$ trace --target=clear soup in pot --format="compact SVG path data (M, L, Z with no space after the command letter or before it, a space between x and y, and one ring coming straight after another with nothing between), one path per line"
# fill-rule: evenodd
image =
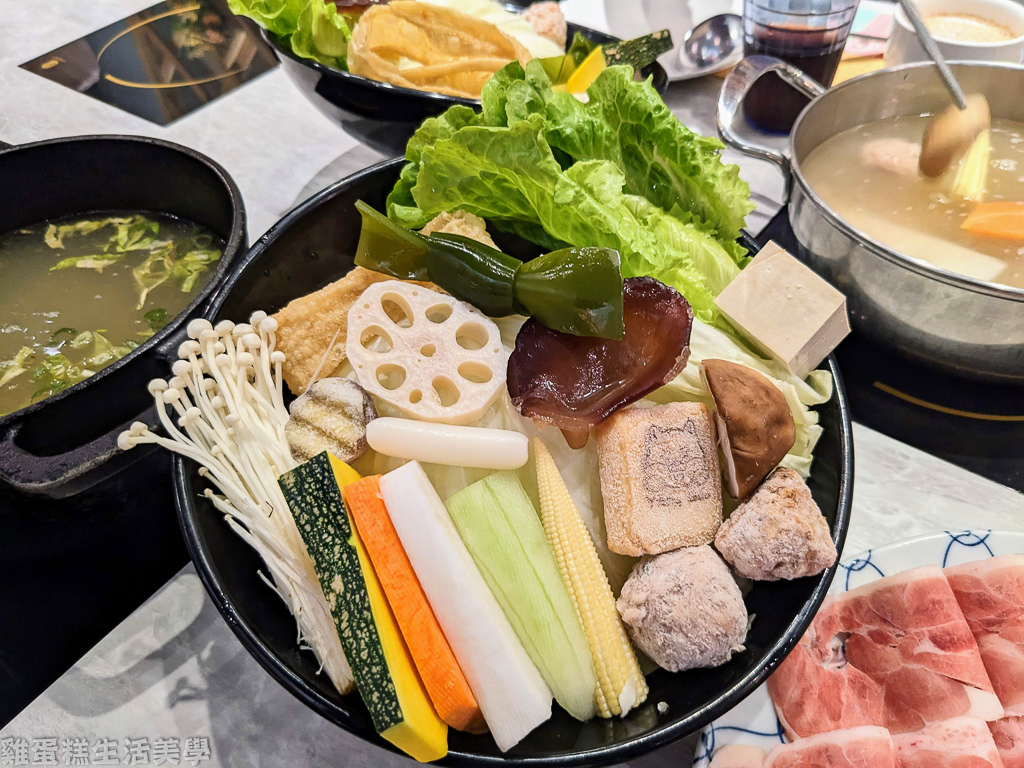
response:
M128 354L182 311L213 275L225 244L212 232L192 222L164 214L117 212L94 214L36 224L0 235L0 417L50 396L86 378Z
M931 181L916 170L921 139L930 116L902 116L869 123L837 134L814 149L799 165L814 193L834 212L866 236L908 256L981 280L1024 289L1024 123L1001 119L993 119L984 183L974 187L981 191L981 201L960 196L965 184L956 182L966 159L954 164L944 176ZM1013 207L1020 201L1020 216L1003 216L1001 234L992 234L993 227L963 226L973 212L975 223L980 214ZM1013 223L1016 219L1023 224L1018 232ZM1005 221L1010 221L1010 231L1006 231Z

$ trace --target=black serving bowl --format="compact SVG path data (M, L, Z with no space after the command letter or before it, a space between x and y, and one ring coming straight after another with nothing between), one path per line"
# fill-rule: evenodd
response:
M467 99L397 86L339 70L299 56L272 35L262 31L264 37L276 51L286 74L309 101L323 114L340 125L350 135L386 155L403 154L408 140L417 127L427 118L439 115L454 105L460 104L479 109L479 100ZM568 23L568 41L578 32L600 44L618 42L618 38L592 29ZM661 94L668 85L668 77L661 65L656 62L640 71L644 77L650 76L655 89Z
M0 232L70 215L117 210L164 212L200 223L225 239L225 249L214 275L186 307L161 330L129 354L65 391L0 418L0 486L9 485L16 494L38 494L61 499L89 488L138 459L116 449L117 434L136 418L156 424L145 382L165 372L167 355L174 353L176 335L190 316L201 312L238 253L247 247L245 210L239 189L223 168L205 156L185 147L152 138L124 136L85 136L49 140L13 147L0 146L0 176L5 190L0 212ZM6 510L0 504L0 519Z
M734 706L763 682L799 639L819 606L834 575L834 567L820 576L790 582L756 583L746 597L747 609L756 616L745 651L720 668L673 674L659 670L648 677L650 696L645 704L625 718L578 723L556 705L553 717L506 754L500 752L491 738L450 731L447 765L479 765L505 762L534 765L598 765L627 760L693 732ZM325 675L319 674L313 654L297 649L295 623L282 602L273 596L256 573L264 568L255 552L226 525L222 515L200 494L205 485L194 463L175 457L174 484L180 520L190 554L211 597L241 642L276 680L319 714L350 732L389 750L393 748L377 736L358 694L340 696ZM362 220L353 205L359 198L380 209L397 178L403 161L397 158L364 170L320 192L289 213L254 246L218 290L209 318L244 321L257 309L274 312L291 300L337 279L351 269ZM849 522L853 470L852 437L846 397L834 360L827 362L836 382L834 398L818 409L824 432L819 442L809 487L829 522L837 547L841 549Z

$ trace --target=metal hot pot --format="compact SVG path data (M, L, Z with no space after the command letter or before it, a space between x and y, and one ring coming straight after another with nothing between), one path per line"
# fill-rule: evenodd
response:
M909 257L865 235L839 217L819 198L802 173L801 162L818 146L836 134L859 125L894 116L935 113L949 106L950 99L933 63L911 64L862 75L828 90L791 65L769 56L750 56L727 77L718 104L718 131L726 143L743 153L778 164L785 176L790 222L799 243L799 256L846 294L852 322L857 329L909 356L946 368L987 378L1024 380L1024 290L962 276ZM789 138L788 155L768 147L753 145L736 130L734 122L747 92L759 77L772 71L812 99L795 123ZM993 116L1024 122L1024 67L981 62L952 64L952 69L967 93L980 92L988 98Z

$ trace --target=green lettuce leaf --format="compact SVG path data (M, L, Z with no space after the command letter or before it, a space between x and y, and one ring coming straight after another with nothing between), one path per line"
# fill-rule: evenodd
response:
M624 202L638 221L654 234L655 238L666 247L657 251L646 254L652 268L662 275L671 276L674 270L692 267L700 275L714 298L740 273L740 268L732 258L722 258L722 254L730 255L728 251L716 237L714 229L698 220L689 219L685 214L667 213L643 197L627 195ZM659 278L671 286L676 280ZM685 260L677 259L679 253L687 254Z
M717 315L712 298L739 269L711 233L692 223L685 223L656 208L646 200L625 194L623 172L612 162L595 160L580 162L563 171L544 138L544 117L535 114L508 127L466 126L421 151L415 183L401 193L412 198L421 220L457 207L480 216L502 228L529 235L538 225L549 238L569 245L614 247L621 253L623 276L651 275L677 288L687 297L698 315L712 321ZM711 290L705 270L710 273L716 290Z
M736 241L751 205L748 185L739 178L738 167L721 162L722 142L697 135L678 122L648 82L635 82L629 67L610 67L595 80L584 104L568 93L555 93L542 63L533 60L524 68L515 61L496 73L483 88L481 114L459 106L424 123L408 143L406 164L386 203L389 217L408 228L420 229L440 212L463 209L487 219L499 230L513 232L550 250L567 245L613 247L620 251L625 276L650 275L682 291L698 315L712 324L720 321L712 300L736 276L746 261L746 252Z
M277 37L298 56L315 60L325 65L341 69L347 69L347 46L358 18L356 14L339 12L336 5L328 0L228 0L229 9L235 14L248 17Z
M722 240L735 241L752 207L749 185L739 178L739 166L723 164L719 156L725 145L716 138L696 135L675 117L650 82L634 82L632 68L622 66L610 67L602 72L588 90L586 104L569 93L554 93L544 68L532 62L526 66L523 78L507 84L507 117L509 125L538 111L546 115L546 141L578 162L592 159L611 160L624 172L627 192L647 198L653 204L667 210L677 206L711 226Z
M482 125L483 117L471 108L457 104L438 117L427 119L416 132L409 142L406 149L406 158L410 161L403 169L398 182L387 198L387 213L389 218L407 228L414 229L422 229L433 217L418 207L412 196L411 191L416 182L422 150L451 137L461 129L469 126Z
M724 164L719 157L725 145L716 138L697 135L681 123L671 112L649 82L635 83L628 67L610 67L602 73L588 90L588 103L582 104L568 94L555 94L550 107L566 104L569 98L588 112L599 114L614 133L618 149L617 162L625 174L629 192L646 197L655 205L667 210L677 205L714 227L721 239L735 241L754 206L750 199L749 185L739 177L739 166L732 164ZM556 130L561 139L572 132L572 123L563 124L549 117L549 142L562 148L578 160L582 158L550 137Z
M310 0L228 0L228 6L233 14L246 16L257 23L269 32L275 35L284 37L290 35L297 30L300 16Z
M309 0L299 19L298 27L291 36L290 43L293 52L302 57L316 60L323 64L341 69L347 69L347 48L354 27L358 19L358 15L341 13L333 2L322 0Z
M515 83L525 79L525 71L519 61L513 61L494 74L485 84L481 92L482 115L483 124L498 127L507 126L506 110L508 90Z

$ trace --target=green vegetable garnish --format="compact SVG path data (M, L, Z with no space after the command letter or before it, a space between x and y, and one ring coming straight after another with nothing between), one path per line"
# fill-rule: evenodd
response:
M483 88L481 115L461 105L423 123L405 149L408 162L388 199L388 218L408 229L420 229L442 211L465 210L551 250L568 245L605 247L619 251L623 277L649 275L681 291L704 322L720 322L713 300L746 262L744 249L735 242L751 205L748 185L739 178L739 167L721 162L722 143L716 138L698 136L679 122L648 82L634 82L632 67L618 66L604 70L588 90L587 104L568 93L555 93L541 63L531 60L525 70L515 61L496 73Z
M48 396L64 390L93 374L95 372L83 367L72 363L65 355L58 353L46 356L39 366L32 370L32 380L42 385L32 394L33 400L42 396Z
M171 269L171 278L178 278L182 280L181 290L186 293L191 292L199 275L207 270L211 264L220 259L220 250L193 250L185 254Z
M66 224L50 224L44 236L44 241L51 249L60 249L64 248L63 240L68 236L89 234L108 226L119 226L130 223L133 219L142 217L109 217L104 219L88 220L81 220Z
M151 252L147 259L133 268L132 273L139 296L139 300L136 309L141 309L144 305L149 293L155 288L169 279L174 262L173 257L174 247L169 246Z
M126 341L123 345L115 346L99 331L84 331L75 335L68 345L70 349L83 349L92 344L92 351L78 364L72 363L70 359L62 353L46 354L40 364L32 370L32 379L42 385L32 395L33 400L60 392L92 375L101 368L125 356L139 345L133 341ZM25 370L23 364L32 354L30 347L23 347L14 361L0 364L0 387ZM62 328L53 334L53 338L66 334L75 334L74 328ZM15 368L22 368L17 373Z
M401 279L430 280L458 299L468 302L493 318L523 313L556 330L577 335L617 339L623 336L622 280L618 252L608 248L571 248L552 252L526 263L472 239L457 235L440 233L427 236L402 228L360 200L355 205L362 215L363 225L355 259L357 265Z
M12 359L5 361L0 361L0 388L28 370L25 364L33 355L33 351L31 347L23 346Z
M161 307L152 309L144 313L143 317L149 325L151 330L154 332L161 329L167 324L168 318L168 311Z
M159 230L159 223L142 215L134 215L129 217L109 217L105 219L80 221L70 224L48 226L44 241L53 249L64 249L63 239L73 235L87 235L110 226L115 227L115 231L102 247L102 253L71 257L60 260L50 271L55 271L70 268L94 269L101 274L104 268L124 260L127 254L132 251L147 250L151 251L168 247L168 242L155 240Z
M73 338L70 343L69 346L74 349L79 349L85 347L93 341L93 332L89 331L84 331Z
M151 252L145 261L133 268L132 273L139 295L138 310L144 306L150 292L170 279L181 279L181 291L188 293L192 290L198 277L214 263L220 259L221 251L217 249L209 249L210 240L208 236L199 235L174 244L168 243Z
M110 244L119 252L124 252L134 250L142 250L148 248L154 243L156 236L159 232L159 223L141 216L133 216L129 221L118 224L117 231Z
M124 257L124 254L103 254L99 255L90 255L66 258L58 262L50 271L55 271L73 267L89 269L95 269L101 273L103 269L116 263Z

